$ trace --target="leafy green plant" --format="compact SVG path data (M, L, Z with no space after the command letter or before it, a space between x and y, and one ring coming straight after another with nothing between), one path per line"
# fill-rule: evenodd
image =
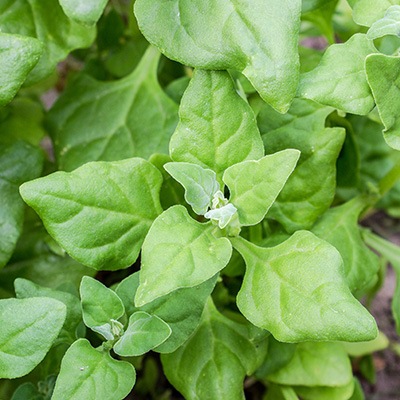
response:
M351 360L368 381L376 379L371 354L391 346L367 308L381 286L384 267L389 261L399 277L391 309L400 335L400 248L360 225L361 219L379 209L394 217L400 217L400 140L399 93L400 1L326 0L182 1L178 0L94 1L72 0L5 0L0 9L0 231L0 399L62 400L101 399L149 398L166 399L175 397L167 381L188 400L244 399L244 391L256 381L263 399L343 400L364 398L359 380L354 377ZM316 37L326 43L324 52L312 44ZM48 101L50 95L58 97L54 105Z

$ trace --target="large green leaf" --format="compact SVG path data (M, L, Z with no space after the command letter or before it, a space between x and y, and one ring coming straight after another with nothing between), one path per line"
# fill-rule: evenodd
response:
M302 152L296 168L268 213L268 217L278 220L289 233L301 229L309 229L318 217L328 209L335 195L336 181L336 162L345 138L345 131L340 128L324 128L326 117L331 113L332 109L328 107L323 107L311 101L296 99L288 113L284 115L279 114L268 106L263 107L258 116L258 122L267 154L271 154L289 148L295 148Z
M155 220L143 244L140 283L135 298L135 306L141 306L180 288L191 287L198 285L214 276L228 263L233 249L228 239L223 237L217 239L213 234L214 226L210 223L204 224L193 220L183 206L174 206L163 213Z
M384 18L381 19L374 23L368 31L367 36L370 39L375 39L387 35L395 35L400 37L400 5L396 5L388 8L385 14Z
M178 122L178 106L163 92L157 80L157 71L160 55L156 48L149 47L136 69L125 78L111 82L101 82L87 75L82 74L67 87L49 114L51 133L54 141L56 158L60 169L70 171L90 161L111 161L134 157L148 158L154 153L168 153L169 140Z
M366 69L368 80L374 96L381 119L385 127L384 136L387 143L396 150L400 150L400 117L398 111L400 104L400 76L399 72L400 66L400 57L392 57L381 54L374 54L367 57L366 62Z
M31 83L35 83L52 73L58 62L66 58L69 52L79 48L84 48L90 46L95 37L96 28L91 28L85 27L69 19L64 13L57 0L2 0L0 6L0 30L7 33L18 34L39 39L44 45L43 53L39 62L29 75L27 82Z
M127 314L130 315L137 311L143 311L159 317L169 325L172 331L170 337L162 344L153 350L163 353L169 353L174 351L183 344L198 326L207 299L213 290L218 276L218 274L207 281L195 287L178 289L165 296L159 298L141 307L136 308L133 301L139 284L139 272L131 275L120 283L116 289L116 292L124 303Z
M93 268L114 270L129 267L137 258L143 241L153 221L162 210L158 197L162 179L160 172L150 163L138 158L114 162L103 162L89 163L70 173L58 172L23 185L20 189L22 197L41 217L47 230L73 258Z
M238 292L237 304L244 316L254 324L271 332L277 340L287 342L341 340L349 341L372 340L377 336L376 323L372 317L352 295L345 281L343 273L343 262L338 251L328 243L305 231L298 231L290 238L278 246L271 248L259 247L241 238L230 239L234 246L244 257L247 267L241 290Z
M108 400L122 400L128 395L134 385L136 376L134 368L131 364L127 362L114 360L110 355L108 351L94 349L86 339L80 339L71 346L66 353L62 361L60 373L57 379L53 395L51 400L80 400L85 399Z
M165 373L168 379L183 395L188 400L210 400L221 399L240 400L244 399L243 388L243 380L245 376L253 373L267 352L267 341L262 333L262 335L249 324L242 324L232 321L218 312L211 300L209 300L201 322L197 330L186 343L173 353L161 355L161 359Z
M367 56L372 53L377 52L372 42L363 34L356 34L343 44L335 44L329 47L325 53L319 65L313 70L301 75L298 91L298 96L316 101L321 104L331 106L350 113L364 115L371 111L374 106L374 100L366 78L364 63Z
M235 90L232 79L227 72L195 70L193 77L182 99L179 111L180 121L176 131L172 137L170 145L170 153L173 161L194 163L216 172L218 181L222 184L221 178L225 169L239 162L261 158L264 154L262 143L257 126L254 114L250 107Z
M0 108L8 103L15 95L30 72L37 64L43 51L43 46L41 42L33 38L3 33L0 33L0 78L1 82L0 95Z
M102 14L106 5L108 0L59 0L61 6L66 15L73 20L79 23L90 25L94 25L98 21Z
M223 176L223 180L228 187L231 193L230 202L237 208L239 216L239 222L243 225L254 225L260 222L265 216L273 203L284 186L287 180L295 168L300 155L298 150L289 149L270 155L266 156L257 161L245 161L232 166L227 169Z
M0 249L0 269L5 265L11 256L23 228L24 204L18 192L18 187L24 182L35 178L39 176L42 170L43 156L42 151L38 148L32 146L25 142L19 141L15 143L7 146L1 146L0 151L0 240L1 244Z
M63 325L66 315L66 308L64 304L56 300L48 298L30 298L28 299L8 299L0 300L0 378L12 379L26 375L36 367L43 359L58 335Z
M348 0L353 9L353 19L357 24L366 26L370 26L377 21L384 17L385 11L391 6L396 5L400 5L399 0Z
M242 72L250 81L264 99L280 112L286 112L295 94L298 81L299 66L297 45L301 6L301 0L282 0L278 3L273 0L255 0L250 3L227 0L215 0L199 3L193 0L189 1L137 0L135 4L135 13L141 30L148 40L159 47L165 55L184 64L196 67L216 70L232 68Z
M347 203L329 210L319 219L312 229L313 233L333 245L340 253L343 259L344 265L344 275L351 291L355 293L363 292L374 283L374 278L378 271L379 267L378 258L364 243L361 237L358 225L358 221L360 213L365 207L363 200L359 198L355 198Z

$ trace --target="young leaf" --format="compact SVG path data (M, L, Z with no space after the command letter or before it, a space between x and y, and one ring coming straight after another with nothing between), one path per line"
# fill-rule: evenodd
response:
M234 204L229 203L219 208L213 209L209 211L205 214L205 218L208 218L217 223L220 229L223 229L228 226L228 225L231 221L236 214L237 216L237 210L235 206L232 205Z
M400 65L400 57L392 57L381 54L374 54L367 57L366 62L366 70L368 81L370 85L376 102L380 117L386 129L383 132L386 141L393 149L400 150L400 119L398 111L400 103L400 89L399 91L400 79L399 71Z
M388 8L385 14L384 18L381 19L373 24L369 30L368 29L367 37L372 40L387 35L395 35L400 37L400 5L395 5Z
M348 0L353 9L353 18L356 23L360 25L366 26L370 26L380 19L384 17L385 12L390 6L395 5L399 5L398 0Z
M243 380L245 376L253 373L267 352L267 339L254 337L254 328L249 324L240 324L229 319L218 312L211 300L209 300L200 324L197 330L186 343L173 353L161 355L161 359L166 376L176 389L180 391L186 400L206 400L223 399L240 400L244 399L243 388Z
M358 221L360 213L366 207L361 198L356 198L346 203L329 210L319 219L312 229L313 233L320 238L325 240L335 247L340 253L343 259L344 265L344 273L348 286L353 293L363 293L372 283L379 268L378 258L363 242L358 225Z
M301 75L297 94L301 97L313 100L321 104L328 105L349 113L364 115L370 112L374 106L374 100L366 78L364 63L366 57L370 54L376 52L374 45L364 34L356 34L343 44L335 44L329 47L325 53L318 67L311 71Z
M204 215L210 206L214 195L220 188L219 184L216 179L216 173L213 171L208 169L204 169L198 165L189 163L183 163L174 162L163 165L167 172L185 188L185 199L192 207L194 212L199 215Z
M135 13L141 30L146 38L161 49L166 56L184 64L200 68L219 70L232 68L242 72L259 92L262 98L282 113L286 112L295 94L298 81L299 67L297 46L301 6L301 0L284 0L277 3L270 0L256 0L251 3L233 3L228 0L210 1L200 4L194 1L190 1L183 4L178 0L166 2L161 0L137 0L135 4Z
M107 351L95 350L86 339L80 339L71 346L66 353L62 361L60 373L57 379L53 395L51 400L80 400L85 399L108 400L122 400L129 394L135 382L136 375L134 367L128 362L114 360Z
M90 277L85 276L82 280L80 290L83 319L86 326L101 334L108 340L113 340L114 338L113 325L125 312L124 306L121 300L115 292L105 286L100 282Z
M59 0L65 14L70 18L75 21L79 23L90 25L95 25L101 16L107 3L107 0Z
M43 51L43 45L39 40L18 35L13 35L0 32L0 78L1 82L0 95L0 108L11 101L25 80L28 75L38 62Z
M76 340L76 333L78 326L82 320L82 315L81 306L78 298L72 294L58 290L55 290L40 286L26 279L17 278L14 283L16 296L21 299L26 298L43 297L52 298L65 304L66 308L66 318L56 343L62 342L71 343Z
M225 169L237 163L247 160L259 159L265 154L257 126L254 114L250 107L235 90L232 79L227 72L195 70L191 81L182 99L179 111L180 121L170 143L170 153L173 161L193 163L216 172L218 181L222 184L222 176Z
M129 324L124 334L113 347L114 351L121 356L137 356L142 355L165 342L171 334L171 328L160 318L142 311L138 311L131 315L129 319Z
M36 83L51 74L59 61L65 59L69 52L79 48L84 48L91 45L95 37L96 29L85 27L69 19L64 13L57 0L6 0L1 2L0 7L0 30L13 34L17 34L25 36L39 39L44 45L43 53L38 63L29 75L27 83L32 84Z
M269 375L267 379L278 384L289 385L312 386L344 386L353 380L350 360L342 344L338 343L329 343L305 342L297 345L294 355L290 362L273 374Z
M266 156L257 161L245 161L230 167L224 172L223 181L228 187L231 193L230 202L238 209L239 221L242 225L255 225L263 219L285 184L288 178L293 171L300 156L299 150L288 149L271 155Z
M101 82L87 75L82 74L64 91L49 114L51 133L54 141L56 157L59 169L70 171L90 161L111 161L134 157L148 158L154 153L168 153L169 140L178 122L178 107L162 90L157 80L157 71L160 55L157 49L149 47L135 70L129 75L123 79L111 82Z
M245 317L254 324L271 332L277 340L286 342L339 340L350 341L373 340L377 334L377 328L373 318L352 295L344 279L343 270L343 262L338 251L328 243L305 231L298 231L290 238L278 246L271 248L261 248L241 238L231 238L232 243L245 259L247 268L243 283L237 298L238 307Z
M24 214L24 204L18 192L18 186L24 182L38 177L41 173L43 161L43 154L40 149L32 146L25 142L19 141L15 143L7 146L1 146L0 151L0 238L1 245L0 248L0 269L7 263L13 252L18 239L22 231Z
M162 210L158 197L162 179L160 172L150 163L138 158L114 162L105 162L89 163L70 173L58 172L22 185L20 191L23 198L41 217L47 230L62 247L76 260L92 268L115 270L128 267L137 259L143 241L153 221Z
M159 298L141 307L136 308L133 301L139 284L139 271L124 279L116 288L116 292L124 303L127 315L130 315L137 311L144 311L153 315L157 316L167 323L171 329L171 336L163 343L153 350L162 353L169 353L174 351L184 343L195 330L199 324L200 319L204 309L206 301L213 290L219 274L217 274L207 281L195 287L178 289L165 296Z
M6 299L0 300L0 378L12 379L26 375L36 367L43 359L58 335L63 325L66 315L66 308L64 304L56 300L47 298L30 298L28 299Z
M214 228L210 223L203 224L193 220L183 206L174 206L163 213L155 220L143 244L140 283L135 298L135 303L137 307L141 306L180 288L195 286L209 279L225 267L231 256L232 248L228 238L215 238L212 232Z

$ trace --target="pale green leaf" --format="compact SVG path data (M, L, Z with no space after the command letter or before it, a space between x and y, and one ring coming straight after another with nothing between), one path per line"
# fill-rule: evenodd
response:
M229 203L219 208L213 209L209 211L205 214L205 218L208 218L217 223L220 229L224 229L231 221L233 217L237 214L237 210L235 206L232 205L234 204Z
M158 197L162 179L161 174L150 162L137 158L114 162L97 162L89 163L70 173L58 172L23 185L20 189L22 197L41 217L47 230L54 238L73 258L93 268L115 270L128 267L136 260L145 237L153 221L162 210Z
M223 237L217 239L213 234L214 227L210 223L204 224L193 220L183 206L174 206L163 213L155 220L143 244L140 282L135 299L136 306L141 306L180 288L195 286L211 278L227 265L231 256L232 248L228 239Z
M223 180L228 187L231 193L230 202L238 209L239 221L242 225L254 225L260 222L265 216L285 184L288 178L293 171L300 156L299 150L288 149L277 153L266 156L257 161L245 161L229 167L224 173Z
M98 21L101 16L108 1L109 0L59 0L61 6L66 15L73 20L79 23L90 25L94 25Z
M28 299L8 299L0 300L0 378L12 379L26 375L36 367L43 359L58 335L63 325L66 315L66 308L64 304L56 300L47 298L30 298Z
M144 354L165 342L171 334L171 328L161 319L155 315L151 315L146 312L138 311L130 316L128 326L124 334L116 343L113 348L116 353L122 356L138 356Z
M349 383L343 386L332 387L324 386L316 386L312 387L300 386L295 386L296 393L304 400L349 400L354 391L355 383L353 378Z
M400 150L400 117L398 112L400 104L400 76L399 72L400 68L400 57L396 57L386 56L382 54L374 54L366 58L366 70L369 83L376 102L380 117L385 127L384 136L387 143L396 150Z
M163 165L167 172L185 188L185 199L192 207L194 212L199 215L204 215L210 206L214 195L220 188L220 186L216 179L216 173L213 171L208 169L204 169L198 165L189 163L183 163L174 162Z
M62 361L60 373L57 379L53 395L51 400L80 400L84 399L109 400L123 400L130 392L135 382L136 375L134 367L130 363L113 359L107 351L98 350L94 349L86 339L80 339L71 346L66 353Z
M290 238L278 246L271 248L261 248L241 238L230 239L234 246L242 255L246 262L246 272L241 289L238 294L237 303L243 315L255 325L271 332L277 340L288 342L340 340L350 341L371 340L377 336L376 323L372 317L352 295L345 281L343 271L343 262L339 253L333 246L306 231L298 231Z
M59 169L70 171L90 161L111 161L134 157L148 158L154 153L168 153L169 140L178 122L178 106L162 90L157 80L157 71L160 55L157 49L149 47L135 70L125 78L110 82L101 82L87 75L82 74L68 86L49 113L50 128L55 147L55 153Z
M391 6L396 5L400 5L399 0L348 0L353 9L353 18L356 23L360 25L366 26L370 26L379 20L383 18L386 10Z
M177 129L171 139L170 148L171 157L175 161L193 163L216 172L218 181L222 184L222 176L224 171L232 165L247 160L258 159L265 155L253 111L235 90L232 79L227 72L195 70L191 81L182 99L179 111L180 119Z
M385 349L389 346L389 340L383 332L379 331L377 338L374 340L366 342L348 343L344 342L343 344L346 350L349 355L354 357L358 357L374 353L374 352L381 351Z
M186 400L210 400L221 399L240 400L244 399L243 388L244 377L253 373L267 352L267 341L263 335L259 337L250 324L240 324L229 319L218 312L211 300L209 300L198 329L175 353L161 355L161 359L165 373L168 379L183 395Z
M367 36L370 39L374 39L388 35L395 35L400 37L400 5L396 5L388 8L384 16L385 17L374 23L368 31Z
M184 2L177 0L170 1L156 0L137 0L135 4L135 12L140 29L148 40L159 47L166 56L184 64L200 68L219 70L224 69L235 69L242 72L250 81L264 99L280 112L286 112L295 94L298 81L299 68L297 44L300 21L301 0L282 0L278 3L272 0L255 0L251 2L233 2L229 0L215 0L199 3L193 0Z
M313 100L321 104L331 106L346 112L363 115L369 113L374 107L374 100L366 78L364 63L365 59L368 55L377 51L372 42L363 34L356 34L343 44L335 44L330 46L325 53L319 65L313 70L301 75L297 95L301 97Z

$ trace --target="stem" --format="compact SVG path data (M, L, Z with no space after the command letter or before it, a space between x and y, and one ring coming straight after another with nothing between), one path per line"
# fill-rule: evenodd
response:
M382 197L397 183L400 178L400 162L398 162L398 163L394 165L392 169L381 179L378 185L381 197Z

